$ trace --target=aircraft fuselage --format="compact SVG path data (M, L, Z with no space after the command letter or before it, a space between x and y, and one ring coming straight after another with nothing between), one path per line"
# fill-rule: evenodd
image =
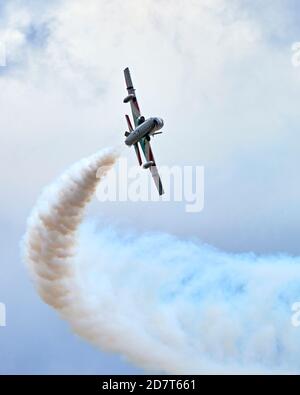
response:
M136 144L139 140L148 135L152 135L163 127L164 123L162 119L157 117L151 117L146 120L134 129L128 136L125 140L125 144L129 146Z

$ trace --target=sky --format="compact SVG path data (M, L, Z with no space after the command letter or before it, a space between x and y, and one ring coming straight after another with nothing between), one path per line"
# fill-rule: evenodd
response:
M130 1L75 0L50 2L11 0L0 5L0 41L6 48L6 66L0 68L0 126L2 141L0 148L1 180L0 212L1 256L0 301L7 306L7 326L0 329L0 373L134 373L142 371L118 356L100 352L71 333L68 327L37 295L21 260L19 245L25 230L27 218L41 190L73 162L103 147L123 144L125 125L124 113L127 109L122 102L125 92L122 69L130 67L142 111L147 115L161 115L165 122L164 133L153 142L157 162L162 165L200 165L205 167L205 204L202 212L191 214L184 211L184 203L101 203L95 200L89 210L90 216L114 223L121 227L132 227L138 230L160 230L185 238L198 238L228 252L249 252L271 254L283 252L293 255L300 254L298 241L299 221L299 131L300 68L293 67L291 45L300 40L298 1L256 1L192 0ZM125 147L122 152L131 164L135 163L134 153Z

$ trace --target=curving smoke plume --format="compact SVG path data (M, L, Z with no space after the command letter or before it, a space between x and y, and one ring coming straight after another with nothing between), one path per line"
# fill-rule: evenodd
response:
M111 228L101 228L96 224L89 222L81 224L85 207L93 196L97 184L115 162L118 156L114 150L106 150L80 162L71 168L53 185L45 191L30 217L24 245L24 256L39 292L44 301L57 309L63 318L69 321L74 331L94 344L104 349L122 354L139 365L152 370L175 373L246 372L297 372L300 367L300 327L293 326L291 322L292 313L291 306L300 299L300 259L282 255L258 257L253 254L236 255L225 253L204 244L178 239L167 234L153 233L137 235L132 232L121 233Z

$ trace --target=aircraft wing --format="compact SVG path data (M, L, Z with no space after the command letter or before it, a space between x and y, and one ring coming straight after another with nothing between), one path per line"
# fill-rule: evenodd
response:
M155 183L157 189L159 193L159 195L163 195L165 193L164 192L161 180L158 172L153 154L150 143L147 139L148 138L142 138L139 142L147 162L151 162L150 161L154 163L155 164L149 167L149 168Z
M131 101L130 99L130 104L135 127L139 126L138 125L137 121L141 114L137 99L135 93L135 89L134 89L130 73L129 68L124 69L124 73L128 95L133 95L133 99Z

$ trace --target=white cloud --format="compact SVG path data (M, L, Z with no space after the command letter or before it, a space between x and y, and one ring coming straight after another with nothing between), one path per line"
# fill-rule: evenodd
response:
M13 197L23 191L26 208L31 205L39 189L65 166L79 157L108 144L122 144L125 127L122 113L129 111L121 102L125 93L122 70L127 64L131 68L142 110L148 115L157 114L165 118L165 133L153 142L158 164L197 164L206 166L206 199L204 212L187 220L182 209L170 205L165 214L167 221L162 221L160 215L144 214L142 225L172 230L176 221L181 223L182 232L201 235L211 242L231 248L273 248L296 248L296 244L289 245L290 236L279 238L283 243L278 245L278 237L272 233L270 227L286 228L285 234L295 230L298 208L291 203L300 190L295 187L298 175L290 170L298 166L298 131L299 70L292 68L290 46L277 45L269 38L277 32L276 26L288 26L289 14L279 2L267 4L261 9L226 0L206 1L149 1L88 1L73 0L42 6L35 3L10 2L1 34L11 37L8 58L19 67L8 66L0 81L2 113L0 127L4 132L4 144L1 149L2 168L10 168L3 175L4 183L9 186L4 193L5 204L18 210L21 204L13 202ZM49 32L45 45L40 48L31 45L26 33L31 25L46 25ZM140 209L131 205L119 207L107 205L108 215L117 215L125 219L131 216L133 221L140 216ZM241 236L236 245L228 232L228 225L235 232L245 231L244 242ZM277 25L270 24L270 14L276 15ZM153 210L158 213L166 207L156 206ZM285 217L274 215L284 208ZM133 163L134 154L126 150Z

